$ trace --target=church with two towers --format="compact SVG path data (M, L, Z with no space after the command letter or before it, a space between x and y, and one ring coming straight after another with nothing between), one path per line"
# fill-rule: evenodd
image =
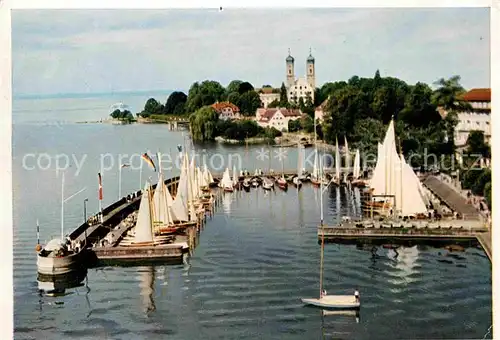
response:
M287 97L289 102L298 103L301 97L305 104L309 97L313 103L316 85L315 76L315 59L310 52L306 62L306 73L305 77L295 77L295 59L288 50L289 53L286 59L286 74L284 84L287 91ZM265 87L258 89L262 103L265 108L272 102L280 99L280 88Z

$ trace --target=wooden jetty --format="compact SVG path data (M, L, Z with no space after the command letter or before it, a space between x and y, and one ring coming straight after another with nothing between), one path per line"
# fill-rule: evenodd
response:
M172 243L139 247L121 246L120 241L132 226L123 220L138 210L142 195L142 191L137 191L133 197L125 197L109 206L103 209L102 223L89 224L88 221L81 225L69 235L70 240L81 243L88 254L85 258L89 267L112 264L121 264L125 265L138 262L153 262L160 261L164 263L182 263L185 254L193 250L198 241L198 236L205 224L208 216L212 218L215 208L220 202L220 193L215 192L211 200L204 200L202 209L198 211L196 221L188 223L176 234L172 236ZM165 184L171 193L176 193L179 177L175 177L165 180ZM100 242L106 240L105 245ZM156 184L151 187L156 189Z
M442 243L472 242L480 244L491 262L492 257L491 232L487 224L482 221L478 212L474 207L466 203L465 199L455 190L433 176L427 176L422 183L439 199L451 209L459 214L463 218L457 219L427 220L414 220L404 221L393 219L371 220L354 221L331 226L318 226L318 240L324 235L325 241L336 243L356 243L360 242L381 245L386 243L413 244L421 242Z

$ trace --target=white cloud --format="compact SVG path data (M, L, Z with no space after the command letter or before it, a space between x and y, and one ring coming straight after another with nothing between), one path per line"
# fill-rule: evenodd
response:
M214 79L225 85L232 79L245 79L257 86L264 84L280 85L285 73L284 60L290 47L296 62L296 75L304 73L305 60L311 46L316 60L318 86L327 81L344 80L354 75L372 76L377 68L411 83L422 81L429 83L441 77L461 74L464 86L489 86L489 12L485 9L357 9L271 10L230 9L221 13L203 10L126 10L18 11L13 14L14 93L95 92L125 89L187 89L195 80Z

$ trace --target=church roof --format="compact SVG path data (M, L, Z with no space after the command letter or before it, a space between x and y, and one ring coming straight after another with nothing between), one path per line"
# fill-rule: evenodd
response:
M310 54L307 59L307 62L313 62L314 64L315 58Z
M288 55L288 57L286 59L287 62L294 62L294 58L290 55Z

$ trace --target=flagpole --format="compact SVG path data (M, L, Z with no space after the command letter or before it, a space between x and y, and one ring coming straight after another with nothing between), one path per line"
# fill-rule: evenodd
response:
M65 240L64 239L64 172L62 172L62 176L61 193L61 241Z
M142 190L142 173L143 161L141 156L140 174L140 181L139 190Z
M99 191L98 195L99 203L100 219L100 223L103 223L102 205L102 180L101 173L99 173Z
M119 164L119 186L118 197L119 195L118 199L119 201L122 197L121 193L122 185L121 186L122 179L122 173L121 175L122 170L122 166L123 165Z

